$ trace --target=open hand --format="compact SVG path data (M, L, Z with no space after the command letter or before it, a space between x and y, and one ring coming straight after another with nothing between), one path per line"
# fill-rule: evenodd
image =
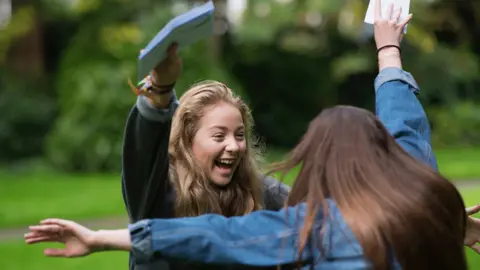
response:
M412 14L409 14L403 21L399 22L400 17L401 13L401 7L394 10L394 4L390 4L387 10L387 14L382 14L381 0L376 0L375 6L374 25L374 35L377 49L381 48L387 45L392 45L399 46L403 36L403 32L405 27L412 18Z
M478 213L480 210L480 204L473 207L468 208L466 209L468 217L467 220L466 233L465 237L464 244L472 249L480 255L480 219L472 217L471 215Z
M65 247L62 249L58 249L48 248L44 250L44 255L52 257L80 257L85 256L101 248L95 245L95 232L84 227L72 221L57 219L47 219L40 222L40 225L32 226L29 227L30 232L25 234L24 238L27 244L33 244L45 242L53 242L64 243Z

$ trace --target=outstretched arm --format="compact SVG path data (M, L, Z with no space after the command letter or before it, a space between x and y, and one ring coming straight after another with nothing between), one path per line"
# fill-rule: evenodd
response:
M78 257L87 255L94 252L112 250L132 251L137 262L147 262L157 254L163 257L180 258L207 263L228 264L239 264L261 266L270 266L294 263L298 261L298 252L297 248L298 230L302 226L305 204L276 211L260 210L245 216L227 218L220 215L212 214L189 218L161 219L144 220L129 226L128 230L114 230L92 231L72 221L57 219L50 219L42 221L40 225L30 227L30 233L25 235L25 239L28 244L56 241L64 242L66 246L62 249L48 249L44 251L47 256L67 257ZM310 249L308 245L302 255L302 260L307 261L311 258ZM313 229L318 232L318 227L323 222L317 222Z

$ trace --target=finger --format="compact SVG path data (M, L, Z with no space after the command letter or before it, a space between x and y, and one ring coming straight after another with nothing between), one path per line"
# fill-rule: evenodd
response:
M40 237L35 237L26 239L25 242L28 244L34 244L44 242L60 242L58 238L59 237L45 236L38 236Z
M178 43L173 43L168 47L167 52L167 57L170 59L175 59L178 55Z
M402 32L403 30L408 23L409 23L413 16L413 14L409 14L403 21L398 24L399 28L399 30L400 28Z
M375 9L374 20L377 21L381 19L382 19L381 10L381 0L376 0L375 3Z
M51 234L55 234L62 233L64 230L64 228L58 225L37 225L35 226L30 226L29 228L31 232L47 233Z
M392 20L396 22L397 23L398 23L401 15L402 8L400 7L394 10Z
M387 9L387 17L385 17L389 20L392 20L393 10L394 6L392 2L391 5L390 3Z
M67 253L66 249L57 249L49 248L44 250L44 255L51 257L67 257Z
M480 246L476 244L475 244L468 246L478 254L480 254Z
M480 204L477 205L472 207L470 207L466 209L467 215L470 215L478 213L480 210Z
M46 219L41 221L40 223L43 225L47 225L58 226L62 228L63 230L67 230L73 232L77 230L82 228L82 226L72 221L68 220L61 219L57 219L53 218L55 219Z
M62 219L52 218L48 218L50 219L45 219L41 221L40 220L40 224L51 225L70 226L71 226L72 222L72 221Z
M38 232L28 232L30 233L25 233L24 235L24 239L28 239L33 238L44 236L48 236L57 235L55 234L44 233Z

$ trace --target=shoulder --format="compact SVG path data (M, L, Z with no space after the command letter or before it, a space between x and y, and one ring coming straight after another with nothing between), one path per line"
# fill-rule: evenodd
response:
M291 188L287 185L282 183L276 179L270 176L261 176L263 183L263 190L264 208L270 210L278 210L283 208L285 202L288 197Z
M287 195L290 191L290 187L289 186L270 176L261 176L261 180L262 179L265 192L269 192L274 193L279 192L283 193Z

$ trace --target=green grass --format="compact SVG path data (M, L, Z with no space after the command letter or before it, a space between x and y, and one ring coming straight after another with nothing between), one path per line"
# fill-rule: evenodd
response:
M28 246L22 241L16 241L12 242L0 242L0 254L2 254L2 258L0 261L0 269L11 270L43 270L47 269L76 270L86 270L101 269L105 270L128 269L128 254L124 252L111 252L94 254L88 257L71 259L61 258L48 258L43 255L43 249L47 247L56 247L53 245L41 244Z
M463 180L480 179L480 148L470 148L458 149L451 148L453 149L443 149L435 150L435 153L439 167L440 172L450 179L455 180Z
M81 220L107 216L126 215L121 194L120 175L67 175L49 172L11 174L0 171L0 223L0 228L19 226L35 223L46 217L60 217L77 220ZM436 151L441 172L451 179L471 179L480 178L480 148L473 149L441 149ZM286 152L273 149L268 151L267 160L269 162L282 160ZM294 180L295 170L283 180L290 185ZM56 200L51 200L52 196Z
M84 258L67 259L61 258L48 258L43 255L43 249L48 245L38 244L40 245L27 246L22 242L18 242L0 243L0 253L5 259L0 260L0 269L17 270L43 270L48 269L77 270L100 269L106 270L127 269L128 261L128 254L119 252L113 252L94 254ZM469 269L480 269L480 256L468 249L467 254ZM52 248L52 245L47 246Z
M116 215L126 215L121 193L120 176L99 175L81 176L66 175L51 173L38 173L14 174L0 173L0 219L0 227L10 227L36 223L40 220L47 217L60 217L77 220Z
M59 217L77 220L115 215L125 215L121 194L119 176L104 175L100 176L73 176L50 173L26 174L12 174L0 173L0 202L2 206L0 210L0 226L24 225L36 223L41 219L48 217ZM5 259L0 260L0 269L16 270L57 269L67 270L86 269L123 269L127 268L128 257L126 253L117 252L97 254L85 258L73 259L55 259L44 257L42 250L48 246L43 244L31 246L26 246L22 240L6 242L0 242L0 253ZM480 187L468 189L463 189L462 194L467 205L473 205L479 202L480 194ZM470 269L480 269L480 256L475 254L468 249L467 252ZM290 174L284 181L290 185L294 175Z
M458 180L480 180L480 148L454 148L450 149L446 148L447 149L434 149L440 172L445 176L453 181ZM282 160L285 156L286 151L275 149L267 151L267 162L274 162ZM286 179L287 184L291 180L291 176Z
M51 269L74 270L97 269L111 270L120 269L126 269L128 261L128 257L127 253L115 252L96 254L83 258L72 259L54 258L48 258L43 255L43 249L47 247L55 247L51 245L41 244L30 246L25 245L22 241L15 241L11 242L0 242L0 253L5 259L0 260L0 269L17 270L38 270ZM462 192L467 205L472 205L478 202L480 195L480 188L475 188L466 190ZM480 256L476 254L467 248L467 254L469 269L480 269Z

